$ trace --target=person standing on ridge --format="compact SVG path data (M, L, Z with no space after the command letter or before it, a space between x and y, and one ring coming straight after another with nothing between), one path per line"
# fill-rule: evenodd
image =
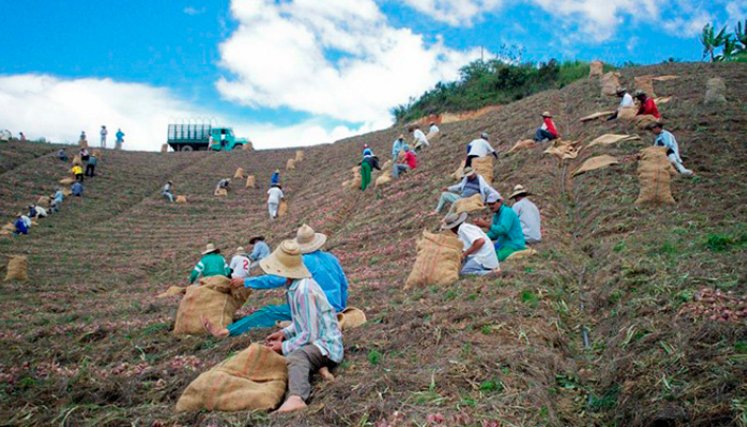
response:
M101 141L100 139L101 148L106 148L106 141L108 133L108 132L105 125L102 125L101 128L100 133Z
M116 150L121 150L124 139L125 134L122 131L120 127L115 135L116 138L115 147Z

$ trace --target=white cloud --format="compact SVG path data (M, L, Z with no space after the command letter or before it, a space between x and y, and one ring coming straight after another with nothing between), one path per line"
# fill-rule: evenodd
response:
M198 15L204 13L206 9L204 8L200 8L198 9L192 6L188 6L183 9L183 13L192 16Z
M704 26L713 21L713 16L705 11L701 11L691 16L679 16L663 22L662 26L667 32L680 37L692 37L701 33Z
M499 9L503 5L503 0L404 0L410 7L423 13L436 20L455 26L463 25L470 26L476 17L486 12Z
M256 148L273 148L300 145L308 145L329 142L371 129L366 127L355 129L339 126L330 130L323 124L315 120L310 120L288 127L280 127L262 123L250 123L213 114L174 96L168 90L141 84L116 82L110 79L61 79L48 75L25 74L10 76L0 76L0 104L14 107L0 109L0 129L7 128L17 135L22 130L30 140L43 137L56 142L76 142L81 130L86 130L90 144L98 145L98 132L102 124L109 128L109 148L118 127L126 134L124 148L130 150L157 151L165 141L168 123L187 118L215 118L219 124L234 126L237 134L251 139Z
M285 107L356 123L391 123L390 108L420 94L442 80L452 80L458 77L458 68L479 57L478 48L465 52L447 48L439 38L429 46L421 36L409 30L392 28L373 0L330 0L322 2L315 0L279 1L232 1L231 11L240 24L235 32L220 46L221 64L231 74L217 81L216 87L225 99L253 107Z

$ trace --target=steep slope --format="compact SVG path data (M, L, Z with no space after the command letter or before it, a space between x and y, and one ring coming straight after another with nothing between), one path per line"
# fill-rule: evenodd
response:
M27 239L0 240L0 254L30 253L30 284L3 283L2 388L0 414L11 424L111 425L165 423L235 425L368 425L384 419L422 424L428 414L443 413L448 425L477 425L492 419L507 425L731 425L745 415L745 326L677 315L702 286L745 294L746 176L736 159L745 159L747 69L738 65L673 64L623 71L625 83L643 74L679 74L680 79L656 84L657 93L675 96L661 110L696 178L674 180L675 207L637 209L633 204L638 192L633 155L651 139L641 132L642 141L583 151L577 160L560 162L539 148L502 157L496 167L496 187L504 196L519 182L537 194L532 198L542 210L545 240L536 258L503 265L508 274L502 279L464 279L448 288L401 290L415 256L415 241L423 229L437 229L439 218L426 216L464 154L465 143L486 129L504 151L534 131L541 111L552 110L564 137L587 142L604 133L637 133L621 122L578 123L577 118L615 104L601 97L596 82L582 81L558 91L544 92L473 120L443 125L441 138L420 155L419 169L381 191L351 192L341 187L366 142L384 158L400 129L391 129L305 150L306 161L284 176L284 188L290 199L290 215L277 221L267 221L264 189L274 168L282 168L294 150L224 153L157 154L105 152L100 178L91 181L86 198L66 205L63 213L42 223ZM346 357L334 384L316 384L310 413L286 417L242 413L173 415L173 406L183 388L203 370L266 335L264 330L222 342L201 338L176 339L170 333L178 300L153 300L153 296L171 284L182 284L203 245L212 240L227 251L261 232L274 245L304 222L330 235L328 247L341 259L351 282L350 304L365 309L370 323L346 334ZM259 190L236 189L226 200L212 197L214 183L240 167L258 176ZM50 161L11 170L21 181L34 181L33 193L56 181L64 169ZM730 89L726 107L702 106L706 78L724 76ZM570 174L585 158L610 153L623 161L619 166L570 179ZM158 186L173 177L177 194L189 194L189 205L166 205L158 195ZM3 183L3 202L24 203L17 187ZM249 307L281 299L278 291L251 298Z

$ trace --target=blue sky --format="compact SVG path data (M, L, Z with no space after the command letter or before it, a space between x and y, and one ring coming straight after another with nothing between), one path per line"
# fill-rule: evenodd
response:
M0 1L0 14L6 17L0 44L0 102L10 102L17 107L0 114L0 126L32 136L73 141L82 128L94 134L101 122L123 129L130 139L125 148L157 150L167 122L176 117L211 117L234 127L261 147L314 144L389 125L389 108L423 92L441 79L455 79L458 67L479 56L481 47L487 56L500 51L502 44L519 46L526 61L545 61L551 58L589 60L598 58L611 63L658 63L671 57L686 61L700 60L701 50L696 34L705 22L730 23L747 17L745 1L639 0L410 0L400 1L348 0L120 1Z

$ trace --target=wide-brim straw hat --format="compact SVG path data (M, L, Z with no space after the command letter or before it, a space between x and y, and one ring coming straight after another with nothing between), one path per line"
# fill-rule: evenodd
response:
M460 225L465 222L467 218L469 213L463 212L459 214L450 214L445 217L442 222L442 229L446 230L447 229L452 229Z
M207 254L212 253L218 250L213 243L209 243L206 245L206 249L202 252L202 255L206 255Z
M261 269L266 273L292 279L301 279L311 277L311 274L303 263L299 247L294 240L285 240L279 246L271 255L261 260L259 264Z
M512 199L520 195L526 195L524 196L531 194L521 185L516 185L513 190L513 192L509 197L509 199Z
M463 174L466 176L468 176L476 173L474 169L471 167L465 167L463 170Z
M553 117L551 113L548 111L544 111L541 115L543 116L541 117L545 117L552 118Z
M297 235L295 241L302 253L310 253L320 249L325 243L327 239L326 235L322 233L316 233L311 227L304 223L297 231Z
M244 248L245 247L238 247L234 252L234 254L244 254L246 252Z

